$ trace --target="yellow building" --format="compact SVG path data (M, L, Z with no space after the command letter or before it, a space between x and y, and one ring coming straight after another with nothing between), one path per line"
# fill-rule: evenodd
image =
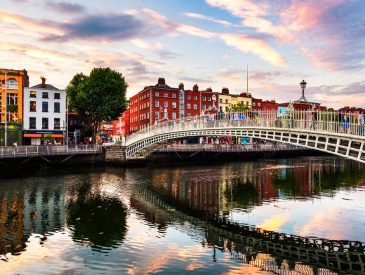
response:
M24 87L29 86L29 78L26 70L0 69L0 79L1 87L0 91L1 115L1 123L5 123L5 104L7 108L7 122L15 122L22 123L23 119L23 97Z
M252 107L252 97L250 93L242 93L239 95L229 94L229 92L228 88L223 88L221 93L219 95L219 110L225 113L229 112L236 109L240 110L247 109L251 109Z

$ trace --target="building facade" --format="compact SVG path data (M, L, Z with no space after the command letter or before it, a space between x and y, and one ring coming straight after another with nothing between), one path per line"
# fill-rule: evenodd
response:
M26 145L37 145L50 143L57 144L62 144L66 135L66 92L46 83L46 80L43 76L42 83L32 87L24 89L24 112L23 135L23 143Z
M5 121L5 105L7 108L7 117L6 122L17 122L21 123L23 120L23 97L24 87L29 87L29 78L26 70L0 69L0 78L1 88L0 92L1 114L1 122L4 123Z

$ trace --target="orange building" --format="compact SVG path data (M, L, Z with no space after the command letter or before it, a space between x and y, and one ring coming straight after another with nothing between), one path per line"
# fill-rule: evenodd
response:
M1 82L0 96L1 110L0 108L1 116L1 123L5 123L5 103L7 107L7 122L14 122L23 123L23 97L24 87L29 87L29 78L26 70L22 70L4 69L0 68L0 84Z

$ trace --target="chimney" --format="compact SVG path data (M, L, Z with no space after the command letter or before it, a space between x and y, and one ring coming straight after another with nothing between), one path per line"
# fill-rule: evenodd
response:
M41 76L42 83L41 86L42 88L46 88L46 78L43 76Z
M228 95L229 93L229 89L224 87L223 89L222 87L222 94Z
M165 82L165 78L159 78L158 81L158 85L166 85Z
M208 88L207 87L206 92L212 92L212 88Z
M193 91L196 92L198 92L199 89L197 84L196 83L193 87Z
M184 90L184 85L185 84L181 83L179 85L179 90Z

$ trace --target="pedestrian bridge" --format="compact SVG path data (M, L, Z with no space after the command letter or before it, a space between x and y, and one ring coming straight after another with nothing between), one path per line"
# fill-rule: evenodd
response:
M127 160L137 159L146 157L153 152L177 140L188 137L222 137L226 136L245 137L272 141L294 145L324 152L365 163L365 141L363 120L354 114L342 114L335 112L291 111L279 117L277 112L244 111L224 114L206 115L178 120L170 121L166 120L152 126L149 126L127 137L126 144L126 156Z

